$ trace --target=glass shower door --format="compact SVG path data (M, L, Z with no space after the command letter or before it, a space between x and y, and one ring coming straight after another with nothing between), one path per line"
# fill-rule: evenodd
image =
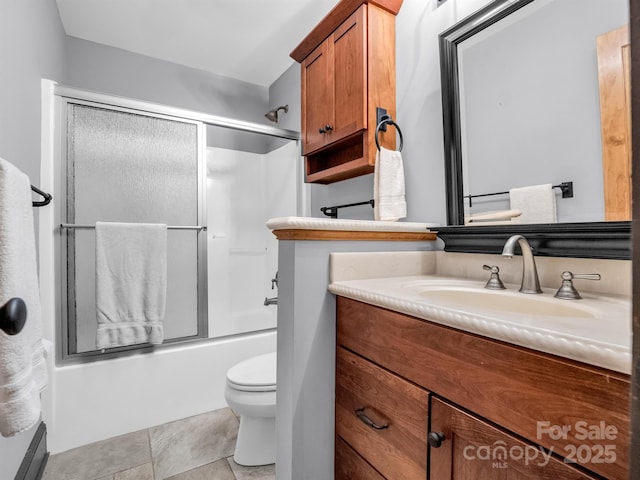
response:
M200 123L139 112L94 105L87 102L73 102L69 100L66 104L66 210L63 214L67 224L93 226L97 222L163 223L172 226L202 226L205 218L202 188L204 131ZM170 229L167 233L167 292L164 324L165 342L192 337L206 337L206 256L205 233L197 229ZM96 351L95 258L95 230L91 228L64 228L61 235L66 242L66 278L67 356Z

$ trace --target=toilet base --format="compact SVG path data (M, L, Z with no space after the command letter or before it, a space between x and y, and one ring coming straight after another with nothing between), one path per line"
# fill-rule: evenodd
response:
M255 466L266 465L275 463L275 417L255 417L241 416L238 434L234 456L234 461L238 464L244 466Z

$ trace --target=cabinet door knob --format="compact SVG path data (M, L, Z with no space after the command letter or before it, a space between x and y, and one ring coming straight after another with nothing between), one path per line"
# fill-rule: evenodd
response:
M329 132L329 131L333 130L333 127L329 124L325 125L324 128L325 132Z
M440 432L430 432L427 439L430 446L434 448L438 448L441 446L445 439L445 437L444 433Z
M373 429L380 430L388 428L388 424L384 424L380 425L375 423L372 419L367 416L365 412L365 408L364 407L355 410L355 413L362 422Z

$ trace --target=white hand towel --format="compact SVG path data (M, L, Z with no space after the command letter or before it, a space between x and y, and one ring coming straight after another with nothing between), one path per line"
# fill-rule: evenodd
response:
M0 305L5 305L8 300L14 297L22 298L27 306L27 320L21 332L11 337L0 330L0 434L6 437L13 436L34 426L39 420L41 412L40 393L48 383L44 346L42 336L41 311L37 273L35 239L30 183L27 176L7 161L0 159Z
M557 223L556 201L554 192L551 184L544 184L518 188L514 188L509 191L511 209L518 209L522 211L522 215L517 219L517 223L527 224L542 223Z
M407 209L405 197L405 184L403 164L403 160L400 152L389 150L381 146L376 155L374 171L374 219L385 221L396 221L407 216Z
M167 265L167 232L165 224L141 224L96 222L96 302L98 327L96 344L99 349L144 343L161 344L164 338L163 323L166 299Z

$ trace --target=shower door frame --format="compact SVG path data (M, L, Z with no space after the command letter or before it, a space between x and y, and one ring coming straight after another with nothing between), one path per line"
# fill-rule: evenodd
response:
M55 84L53 88L55 124L54 133L54 145L56 172L53 190L61 201L53 202L58 206L53 213L56 227L54 236L55 248L59 253L54 266L58 269L60 282L55 286L55 297L57 301L56 342L60 347L56 349L56 364L85 363L105 359L116 358L139 353L156 351L174 346L217 340L208 337L207 286L207 244L206 225L207 213L206 188L207 174L206 170L207 126L216 126L296 141L298 156L301 157L300 133L275 127L192 111L149 102L77 89ZM63 238L64 231L60 226L66 217L67 183L67 108L69 104L77 104L134 114L193 124L197 126L198 158L198 207L198 225L204 227L198 235L197 252L198 314L197 335L166 340L164 344L155 346L144 344L113 348L104 351L72 352L70 347L75 339L75 318L69 321L67 277L67 266L62 260L68 260L67 245L68 241ZM300 216L308 213L306 185L300 181L304 175L301 162L297 162L298 175L297 210Z

